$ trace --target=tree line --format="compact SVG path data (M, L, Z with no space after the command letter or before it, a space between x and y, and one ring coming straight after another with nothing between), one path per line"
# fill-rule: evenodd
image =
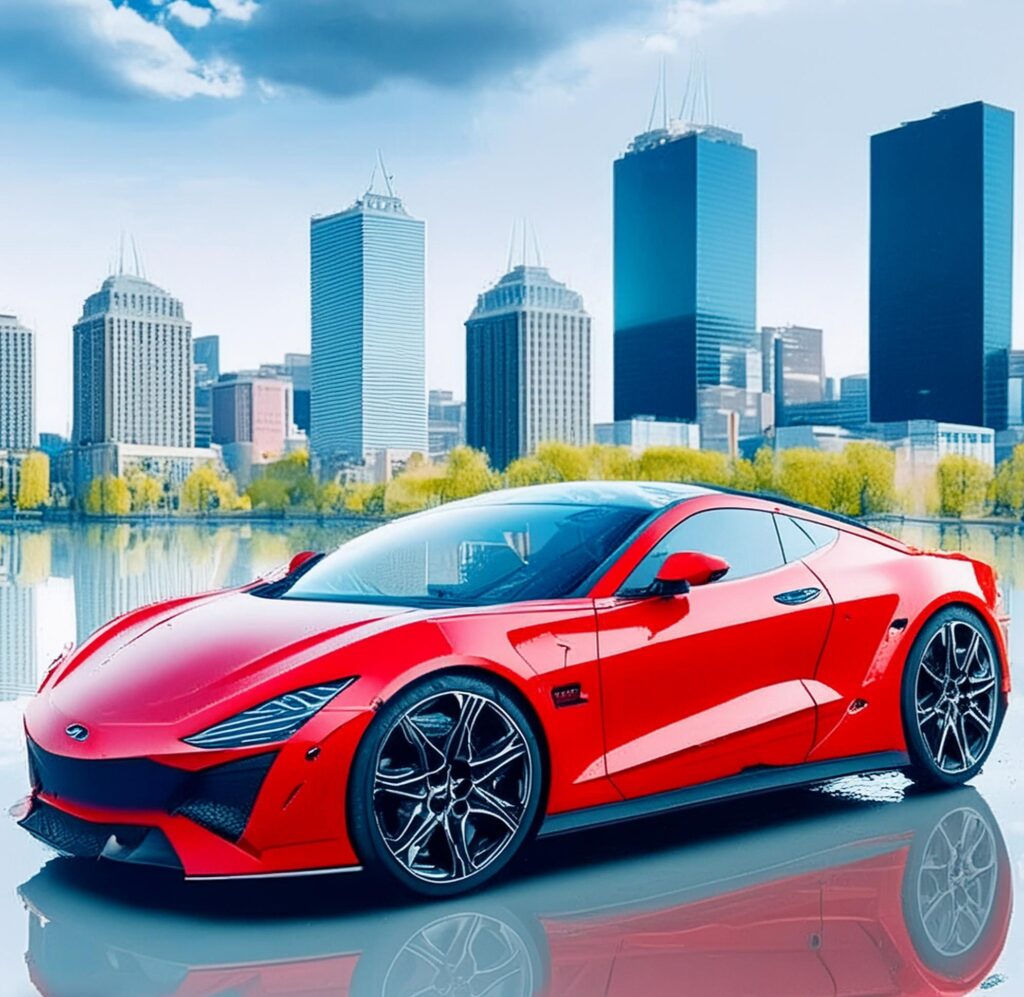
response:
M319 482L310 470L308 452L298 451L265 466L248 487L241 491L233 477L210 463L197 466L177 489L142 469L92 480L84 498L83 511L88 515L124 516L135 513L174 512L209 515L263 511L281 514L291 512L336 515L395 516L504 487L582 480L682 481L777 495L854 517L906 512L956 518L990 515L1024 517L1024 445L994 471L973 458L948 454L924 476L898 485L896 456L891 449L874 442L854 442L838 453L800 447L781 451L763 447L752 459L732 458L718 452L660 445L635 455L627 448L593 444L581 446L552 442L540 445L534 454L515 460L502 474L491 467L484 452L461 445L438 463L414 453L403 471L386 484ZM50 502L48 461L44 453L31 453L23 459L15 507L24 510L41 508Z

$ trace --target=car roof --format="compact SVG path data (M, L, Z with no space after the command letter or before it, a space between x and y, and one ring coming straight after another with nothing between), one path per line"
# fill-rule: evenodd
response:
M715 493L716 489L684 483L659 482L579 481L526 486L487 492L452 504L462 506L495 505L553 505L616 506L654 511L684 500Z

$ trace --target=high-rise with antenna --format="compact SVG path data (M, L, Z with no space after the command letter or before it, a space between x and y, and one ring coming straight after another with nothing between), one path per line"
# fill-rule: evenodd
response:
M645 415L668 421L694 421L699 415L698 390L722 386L760 393L760 384L748 383L749 354L757 350L756 317L757 156L738 133L713 125L705 71L695 61L682 105L690 120L668 117L665 82L661 76L647 131L637 136L614 165L614 404L616 421ZM660 100L663 123L653 128Z
M584 307L582 296L553 278L541 262L539 243L531 225L524 218L513 225L509 251L508 271L493 287L479 295L476 306L466 323L466 419L467 443L487 452L493 466L503 470L510 462L535 450L538 444L553 440L579 445L591 441L590 366L591 319ZM514 255L517 247L522 252L517 261Z
M323 474L329 475L345 464L402 458L428 451L425 378L424 266L426 225L408 214L379 153L367 192L346 210L311 220L311 310L312 328L310 445Z

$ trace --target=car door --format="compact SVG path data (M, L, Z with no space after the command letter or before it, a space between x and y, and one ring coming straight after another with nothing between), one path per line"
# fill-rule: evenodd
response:
M786 562L772 512L739 507L703 509L682 520L651 548L612 598L597 600L598 648L604 707L607 774L627 799L730 776L755 767L797 764L805 759L814 738L816 704L804 682L811 680L833 616L831 600L811 571L797 559ZM731 568L722 580L694 588L686 595L673 598L643 597L633 594L650 584L667 555L688 549L724 557Z

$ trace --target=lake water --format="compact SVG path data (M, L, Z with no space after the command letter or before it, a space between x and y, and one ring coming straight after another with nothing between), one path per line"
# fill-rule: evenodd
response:
M0 823L0 994L96 995L419 994L559 995L752 994L964 993L977 988L1024 994L1024 928L1020 917L1007 922L1014 892L1024 884L1023 718L1012 708L996 752L972 789L928 796L909 791L899 775L844 780L823 790L799 791L545 843L536 847L523 874L475 897L438 905L389 906L363 892L356 876L275 884L183 885L130 869L78 868L53 856L7 819ZM303 549L329 549L354 533L353 526L101 525L0 531L0 806L11 804L27 790L20 715L45 666L69 640L79 641L116 614L166 597L244 583ZM996 564L1011 607L1024 609L1024 537L1015 529L885 524L887 529L920 546L967 550ZM978 890L943 944L921 927L931 900L946 904L934 877L946 874L943 851L949 838L972 842ZM1020 662L1024 629L1011 630L1011 656Z

